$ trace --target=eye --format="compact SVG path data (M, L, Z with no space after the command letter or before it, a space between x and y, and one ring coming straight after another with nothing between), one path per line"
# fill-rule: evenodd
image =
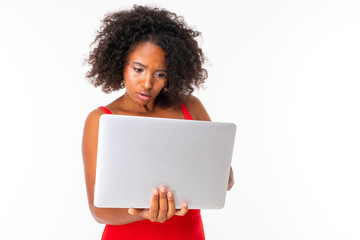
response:
M135 71L136 72L140 73L144 71L142 68L133 67L133 68Z
M154 76L160 78L167 78L167 74L163 73L155 73Z

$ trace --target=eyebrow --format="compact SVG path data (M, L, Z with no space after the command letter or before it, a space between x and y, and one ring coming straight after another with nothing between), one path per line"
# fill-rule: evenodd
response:
M145 68L147 68L147 66L139 62L132 62L133 64L137 64ZM165 69L156 69L156 71L160 71L167 72L167 70Z

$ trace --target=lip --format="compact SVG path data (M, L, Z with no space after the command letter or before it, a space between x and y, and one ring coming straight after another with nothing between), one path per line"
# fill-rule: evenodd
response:
M139 92L136 92L137 96L140 100L145 101L149 100L151 98L151 94L147 92L143 91Z

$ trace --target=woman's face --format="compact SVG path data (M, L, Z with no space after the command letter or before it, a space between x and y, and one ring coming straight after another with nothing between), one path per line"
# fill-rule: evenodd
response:
M157 96L165 85L167 80L167 76L165 56L165 52L158 46L149 42L141 43L134 47L128 56L124 71L124 84L126 89L126 93L131 100L142 105L145 105L149 103L154 102Z

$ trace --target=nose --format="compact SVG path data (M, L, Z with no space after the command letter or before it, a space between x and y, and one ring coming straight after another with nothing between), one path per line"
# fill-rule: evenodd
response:
M152 86L153 75L151 74L146 74L144 77L142 84L145 89L150 89Z

